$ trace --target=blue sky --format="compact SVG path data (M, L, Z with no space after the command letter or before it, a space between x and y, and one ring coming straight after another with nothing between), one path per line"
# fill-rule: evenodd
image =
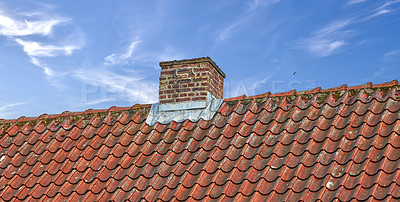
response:
M246 0L225 0L185 1L181 0L135 1L102 0L78 1L16 1L0 1L0 118L17 118L21 116L36 116L67 111L83 111L90 108L103 109L113 106L130 106L134 104L156 103L158 94L159 62L164 61L210 56L226 74L224 97L259 94L269 91L276 93L293 89L306 90L317 87L328 88L343 85L358 85L368 82L381 83L400 78L400 0Z

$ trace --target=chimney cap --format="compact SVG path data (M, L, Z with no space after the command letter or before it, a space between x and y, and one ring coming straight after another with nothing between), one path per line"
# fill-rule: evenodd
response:
M199 63L208 62L221 74L224 79L226 76L225 74L218 66L210 57L202 57L200 58L187 59L179 60L168 61L164 62L160 62L160 67L167 67L175 65L186 65Z

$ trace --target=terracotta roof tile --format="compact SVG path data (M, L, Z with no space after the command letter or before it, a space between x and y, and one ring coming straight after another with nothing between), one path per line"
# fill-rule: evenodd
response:
M250 97L242 96L225 100L212 120L193 122L187 120L181 123L147 125L145 121L151 105L138 105L128 108L112 107L106 110L88 110L84 112L65 112L59 115L43 115L37 118L22 117L16 120L0 120L0 199L5 200L84 200L93 201L109 199L118 201L127 200L200 200L294 200L400 200L400 89L397 80L382 84L367 84L350 87L346 85L324 90L320 88L302 92L293 91L277 94L267 93Z

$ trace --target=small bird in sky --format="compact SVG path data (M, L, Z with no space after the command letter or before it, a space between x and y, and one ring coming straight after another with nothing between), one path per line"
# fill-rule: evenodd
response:
M293 75L297 74L295 73L297 72L293 72Z

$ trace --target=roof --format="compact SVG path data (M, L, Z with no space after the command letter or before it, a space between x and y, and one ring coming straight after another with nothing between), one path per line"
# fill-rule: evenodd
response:
M267 93L250 97L243 96L225 99L215 116L209 121L200 120L196 122L186 121L178 123L147 125L145 121L151 105L138 105L128 108L113 107L107 110L90 110L83 112L67 112L57 115L45 115L35 118L22 117L16 120L0 120L0 198L5 201L37 199L72 200L135 200L144 199L148 201L160 200L250 199L258 201L262 199L295 201L302 200L379 200L400 199L400 86L396 80L388 83L373 85L369 83L359 86L348 87L344 85L336 88L323 90L319 88L300 92L293 91L276 94Z

